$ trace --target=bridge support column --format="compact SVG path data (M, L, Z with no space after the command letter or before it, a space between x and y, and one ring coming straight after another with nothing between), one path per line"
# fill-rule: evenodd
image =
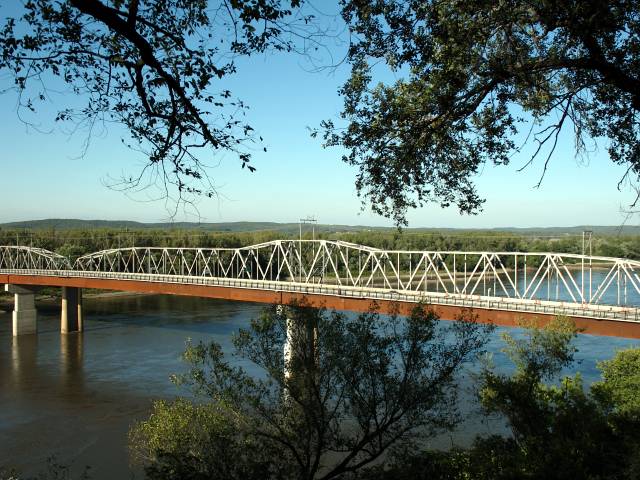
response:
M310 374L318 364L317 340L318 336L318 326L316 318L292 318L285 306L280 305L278 308L280 314L287 314L286 323L286 338L284 346L284 376L286 382L296 381L296 369L302 369L306 374Z
M62 287L62 294L61 319L61 333L64 334L83 330L82 305L82 293L80 288L74 287Z
M14 294L14 309L12 313L13 333L13 337L21 335L32 334L37 333L37 311L35 307L35 292L31 289L16 285L5 285L5 291Z
M285 382L290 380L292 375L293 344L294 340L294 332L295 326L293 320L287 317L286 322L286 338L284 346L284 372ZM279 308L283 308L281 305Z

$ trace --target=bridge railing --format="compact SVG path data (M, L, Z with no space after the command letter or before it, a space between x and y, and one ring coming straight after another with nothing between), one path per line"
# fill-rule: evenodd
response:
M209 278L271 282L311 286L345 287L384 292L394 291L412 295L438 294L528 301L567 302L584 305L640 306L640 262L628 259L541 252L425 251L383 250L339 241L317 240L277 240L240 248L172 248L138 247L105 250L80 257L72 264L63 256L40 249L28 247L0 247L0 271L35 270L86 272L126 275L169 276L184 278Z
M273 281L197 276L180 276L172 275L66 270L13 270L9 272L18 275L32 275L74 278L93 278L147 282L165 284L184 284L206 286L229 287L240 289L251 289L298 293L305 295L319 295L358 299L381 300L415 303L424 302L428 304L518 312L535 313L550 315L566 315L579 317L636 322L640 321L640 309L632 307L586 304L577 304L570 302L561 302L472 295L389 290L374 288Z

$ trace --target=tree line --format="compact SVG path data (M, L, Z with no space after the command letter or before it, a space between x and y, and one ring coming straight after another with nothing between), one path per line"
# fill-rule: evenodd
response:
M24 245L42 248L62 254L73 259L84 254L111 248L140 247L235 248L280 239L297 239L300 235L275 231L229 232L204 232L200 230L159 230L81 229L60 230L50 229L0 229L0 245ZM351 232L325 232L315 233L315 239L339 240L389 250L435 250L523 252L551 252L580 254L583 250L582 235L562 235L552 236L506 232L481 231L454 233L445 232L439 233L425 232L371 231L363 230ZM591 248L585 247L586 253L590 251L593 255L640 259L640 235L607 235L603 234L593 237ZM303 238L310 239L312 232L303 232Z

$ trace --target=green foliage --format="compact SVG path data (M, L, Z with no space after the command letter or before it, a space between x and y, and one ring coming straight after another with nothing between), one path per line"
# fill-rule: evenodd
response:
M593 384L591 388L594 395L606 408L626 422L640 423L640 349L619 350L613 359L600 362L597 367L602 371L603 380Z
M455 205L466 214L480 211L484 200L478 195L473 178L486 163L508 165L514 155L523 151L523 143L530 142L530 163L541 156L543 176L562 131L573 133L578 155L588 153L587 138L607 138L606 147L613 162L628 167L624 177L640 175L640 137L634 120L640 110L640 67L637 52L640 47L639 4L623 0L609 2L445 0L341 0L342 15L353 35L348 54L352 74L340 90L345 102L341 116L347 125L338 125L332 120L322 122L325 145L345 148L344 161L359 168L356 185L359 194L369 200L374 211L406 225L406 210L433 200L443 206ZM377 78L394 78L388 83Z
M187 459L194 458L188 445L202 443L209 450L233 451L237 444L248 444L272 456L270 475L285 478L343 478L379 460L388 450L447 430L457 422L456 396L457 386L456 376L465 362L471 359L485 343L489 329L465 317L446 326L441 325L433 312L419 305L406 319L395 315L384 317L373 311L361 314L352 320L342 313L295 304L284 308L268 308L244 330L234 337L234 364L230 363L218 344L188 344L184 358L191 367L188 373L174 377L178 384L189 386L206 404L197 407L179 403L176 414L164 404L158 404L151 418L132 434L142 449L153 478L173 478L168 472L182 470L182 455L172 455L172 469L160 468L165 462L158 452L190 451ZM228 431L226 423L215 419L223 405L224 415L234 419ZM206 457L207 469L217 472L216 459ZM259 369L251 375L242 366L249 362ZM200 421L200 410L217 413ZM201 460L206 454L200 453L195 456ZM224 447L213 445L223 441Z
M506 332L502 333L502 338L506 345L503 350L516 367L515 378L521 378L530 383L537 383L543 380L548 380L559 373L561 369L572 363L576 348L571 345L571 341L577 333L576 325L566 317L557 317L543 328L539 328L535 322L524 322L520 325L526 327L524 338L516 338ZM493 374L486 370L485 374Z
M0 470L0 480L18 480L20 479L19 474L14 470L16 469L4 469Z
M372 467L361 473L357 478L364 480L403 480L426 479L451 480L471 480L477 478L469 476L470 462L468 452L456 449L445 452L427 450L418 455L406 453L397 454L390 465L385 465Z
M506 333L504 337L506 344L505 351L517 369L512 375L499 374L486 365L480 377L479 400L487 413L498 413L506 419L511 430L512 438L502 439L495 437L488 440L477 439L472 451L473 456L481 453L489 462L489 470L495 478L511 478L517 470L520 478L535 478L562 479L571 477L596 479L617 478L634 478L631 474L635 456L640 452L634 444L623 437L614 426L614 420L584 388L580 375L561 378L558 384L547 384L543 382L556 379L564 368L572 362L575 348L570 344L576 333L575 327L565 319L558 318L543 329L530 325L523 339L516 339ZM640 389L636 383L635 396L640 395ZM495 470L496 459L500 468L501 474ZM634 384L624 383L632 389Z
M495 455L512 456L511 463L517 464L524 478L567 478L574 475L580 478L608 478L613 473L618 474L623 468L626 448L619 445L619 440L607 422L607 417L599 410L597 405L584 391L580 376L563 378L558 387L539 384L531 386L515 379L500 385L490 384L495 394L483 396L482 403L488 411L499 412L506 416L513 434L513 440L496 441ZM485 449L482 441L477 441Z
M445 452L427 451L416 454L409 451L388 468L374 468L361 478L385 480L397 479L436 480L487 480L538 479L563 480L569 478L598 480L613 479L637 479L640 472L640 437L637 420L626 412L633 411L640 395L640 386L637 382L637 363L640 353L638 349L619 352L614 359L600 364L604 381L594 384L591 392L584 389L580 376L558 378L562 369L572 362L575 349L571 344L576 328L560 317L543 329L529 323L523 337L515 338L508 334L503 335L506 345L504 350L513 362L515 370L512 374L498 374L488 362L479 376L479 398L486 414L498 414L512 430L508 438L497 435L477 438L469 449L453 448Z
M80 245L76 245L66 243L56 249L56 253L57 253L68 258L72 261L86 253L84 248Z
M13 469L8 470L0 469L0 480L83 480L88 480L91 478L90 471L90 467L86 466L81 472L75 475L72 473L69 465L59 463L55 456L47 457L47 467L35 477L27 477L20 474L17 470Z
M184 399L178 399L172 402L159 401L155 402L149 419L138 423L130 430L129 437L130 450L134 461L143 464L148 478L157 479L180 478L199 479L222 478L228 479L277 478L270 456L276 453L248 440L242 433L245 421L232 410L219 403L196 404Z
M276 239L294 239L299 237L297 228L293 230L262 230L233 232L180 229L117 229L111 228L77 229L0 229L0 245L31 245L64 254L72 257L104 249L135 246L180 247L198 247L205 248L246 246ZM562 253L581 253L582 239L580 235L561 234L556 236L489 231L455 231L431 232L368 230L347 232L334 230L316 232L316 238L345 241L379 248L405 250L458 251L475 251L520 252L552 251ZM640 259L640 235L619 236L601 235L593 240L593 255L604 256L615 253L631 259ZM305 232L304 238L311 238L311 232ZM505 267L512 267L507 257Z

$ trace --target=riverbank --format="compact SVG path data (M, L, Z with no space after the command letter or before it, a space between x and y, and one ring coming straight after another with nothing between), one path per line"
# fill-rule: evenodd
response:
M149 293L110 291L101 290L86 290L82 292L84 299L122 298L145 296L153 295ZM36 294L35 301L37 310L46 310L44 311L60 308L61 296L53 294ZM8 312L13 310L14 299L12 295L5 292L0 294L0 310Z

